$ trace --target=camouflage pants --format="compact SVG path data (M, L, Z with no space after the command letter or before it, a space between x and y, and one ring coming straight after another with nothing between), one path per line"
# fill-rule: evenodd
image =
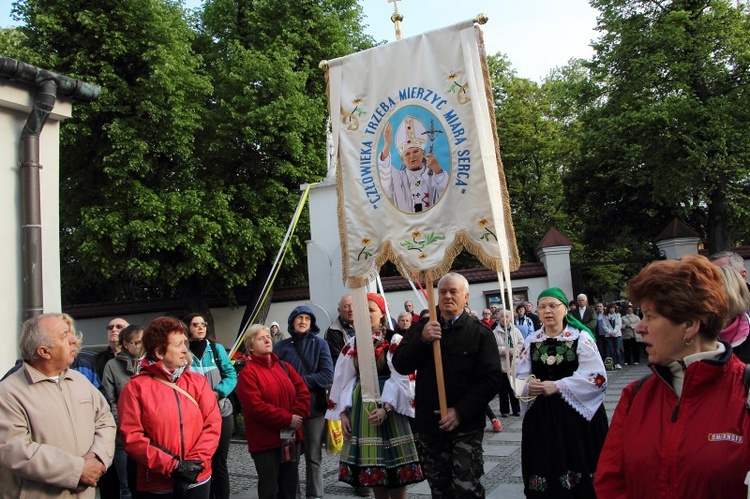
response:
M445 435L435 436L421 433L417 435L417 446L424 475L427 480L434 498L458 499L463 498L485 498L485 489L481 484L480 479L483 474L483 429L449 436Z

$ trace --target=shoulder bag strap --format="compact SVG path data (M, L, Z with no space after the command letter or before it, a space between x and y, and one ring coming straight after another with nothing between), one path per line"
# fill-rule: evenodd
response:
M296 341L296 337L291 339L292 344L293 344L298 356L300 359L307 372L307 374L311 374L313 372L310 366L306 360L303 356L301 352L301 349L299 345Z
M216 348L212 341L207 339L208 343L208 347L211 351L215 366L216 366L220 373L220 377L222 380L226 377L222 369L221 364L221 360L218 355Z
M162 378L157 377L152 375L152 378L172 388L176 391L184 395L198 407L199 405L193 396L183 389L174 383L167 381Z
M279 362L278 362L281 367L285 372L290 380L291 382L291 379L289 371L284 361L279 360Z

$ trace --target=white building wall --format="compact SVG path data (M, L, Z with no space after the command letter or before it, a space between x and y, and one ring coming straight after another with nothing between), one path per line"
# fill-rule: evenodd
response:
M337 306L339 298L347 292L342 287L342 294L334 296L332 303L325 309L308 301L276 302L271 305L265 325L269 325L274 321L278 322L282 331L287 332L287 317L296 306L304 304L312 307L322 334L337 317ZM228 348L234 343L244 312L244 307L233 308L223 307L211 309L214 318L217 339ZM106 326L112 317L77 320L78 329L84 334L84 341L87 346L106 344ZM499 286L497 282L470 284L469 307L480 314L482 310L488 306L487 295L499 293ZM391 316L395 319L403 309L404 301L413 301L417 314L427 305L422 305L418 295L411 290L385 293ZM525 291L534 304L539 293L548 287L546 277L535 278L513 281L513 289ZM151 314L125 315L120 316L132 324L146 325L155 318L164 314L158 313ZM12 361L8 366L12 366Z
M22 129L32 109L36 88L0 78L0 205L2 209L0 220L0 261L4 262L3 284L0 288L0 314L5 318L7 326L0 338L0 367L11 367L18 357L18 340L23 319L22 288L22 272L20 214L21 199L19 171L19 146ZM42 130L40 138L40 159L42 166L40 174L42 213L42 252L43 299L45 312L61 311L59 236L59 122L71 116L72 106L69 99L58 99L51 115Z
M553 247L542 248L537 251L537 256L544 265L547 272L548 287L559 287L566 295L570 299L574 301L570 260L570 256L571 246L551 246Z
M661 255L667 259L680 259L685 256L698 254L698 248L699 238L695 237L688 237L684 238L680 238L663 240L656 243Z

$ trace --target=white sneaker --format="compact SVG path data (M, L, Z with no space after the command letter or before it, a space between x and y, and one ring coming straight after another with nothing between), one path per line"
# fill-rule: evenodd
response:
M620 370L618 369L622 369L622 366L620 364L616 364L615 367L615 369Z
M632 363L635 365L639 365L639 363L637 362Z

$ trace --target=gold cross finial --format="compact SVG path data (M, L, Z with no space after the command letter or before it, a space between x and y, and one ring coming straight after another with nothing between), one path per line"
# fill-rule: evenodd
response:
M388 2L393 4L394 9L394 13L391 15L391 19L394 24L395 29L396 39L398 40L402 39L401 21L403 21L403 15L398 11L397 2L402 0L387 0Z

